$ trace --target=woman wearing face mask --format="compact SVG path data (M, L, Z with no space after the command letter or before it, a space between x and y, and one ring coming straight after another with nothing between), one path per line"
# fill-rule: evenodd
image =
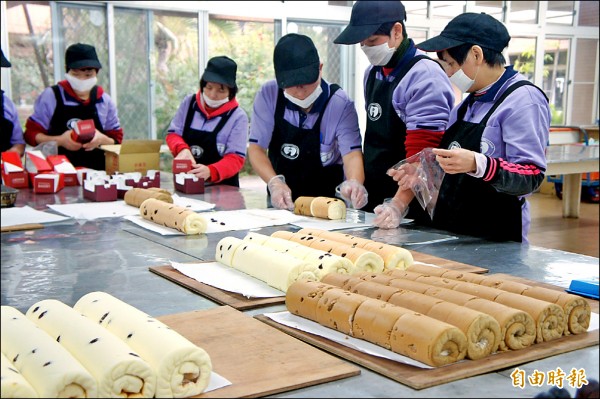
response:
M274 50L274 64L276 79L264 84L255 97L249 138L248 155L254 171L266 182L272 206L281 209L294 210L294 199L300 196L318 196L335 197L337 185L342 197L350 207L361 209L367 203L367 193L363 185L364 179L363 162L358 118L353 102L338 85L328 83L321 77L322 67L316 47L308 36L288 33L279 40Z
M105 152L97 147L107 144L121 144L123 137L123 131L121 127L116 106L109 95L97 83L97 74L102 67L94 47L87 44L77 43L68 47L65 56L66 75L64 80L53 86L46 88L36 100L33 113L27 120L24 135L27 144L34 146L44 142L55 141L58 147L58 153L66 155L73 165L99 170L105 170ZM76 121L89 119L94 120L95 132L90 140L79 140L72 133Z
M543 92L510 66L504 68L505 60L501 52L508 46L510 36L503 24L487 14L464 13L450 21L440 35L417 45L420 49L436 52L445 65L450 80L462 91L471 94L451 112L449 125L438 148L433 150L440 165L445 172L433 216L434 226L447 230L494 240L526 242L530 223L529 204L524 198L537 189L543 181L546 167L545 149L548 141L551 116L547 98ZM400 180L399 173L393 172L394 178Z
M236 79L237 65L233 60L225 56L217 56L209 60L200 81L200 90L196 93L188 95L181 104L169 127L166 142L175 159L188 159L192 161L192 169L188 172L204 179L207 184L225 184L239 187L239 173L245 162L248 125L247 114L239 105L236 99L237 89Z
M408 38L404 22L406 14L403 4L399 1L358 0L353 6L349 24L333 43L349 45L358 43L371 64L364 72L364 92L367 115L364 140L365 185L369 193L369 202L365 209L376 213L374 224L381 228L397 228L403 217L426 221L428 217L419 204L411 190L400 190L397 183L386 174L387 170L398 162L417 153L426 147L437 147L448 122L449 114L454 104L454 93L450 83L442 68L421 51L416 49L412 40Z

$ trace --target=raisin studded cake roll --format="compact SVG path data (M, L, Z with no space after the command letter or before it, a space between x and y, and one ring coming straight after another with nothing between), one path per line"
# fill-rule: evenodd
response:
M317 305L324 293L328 290L334 288L333 285L321 283L315 284L305 280L294 282L287 290L285 298L285 305L289 312L295 315L303 317L316 322L317 320Z
M298 231L299 234L311 235L317 237L328 239L344 243L353 247L358 247L362 248L368 243L372 242L372 240L359 237L344 233L319 229L311 228L303 228Z
M294 201L294 214L305 216L313 216L311 212L311 202L317 197L301 196Z
M141 397L150 398L154 396L156 387L157 377L151 366L135 351L116 336L105 329L92 320L82 315L71 307L57 300L47 299L38 302L31 306L26 313L27 318L31 320L69 351L90 373L96 380L98 388L98 397Z
M352 246L335 241L321 238L320 237L313 240L308 240L301 243L308 242L310 247L318 249L344 257L350 260L354 265L354 273L361 271L376 272L381 272L384 268L384 263L382 257L376 253L357 247L353 248Z
M500 327L500 334L499 351L523 349L532 345L536 337L536 326L532 317L524 311L471 295L445 288L438 287L420 282L401 278L395 278L389 275L377 275L365 273L359 276L367 281L376 282L400 289L416 292L430 296L490 315L497 321Z
M163 323L138 309L105 292L91 292L80 298L73 308L85 316L93 320L119 338L150 364L157 376L155 397L169 397L180 398L198 395L204 392L209 383L212 370L211 359L206 351Z
M561 307L565 313L566 323L564 331L564 335L579 334L586 332L589 328L591 315L591 308L589 303L586 299L576 295L543 287L533 286L491 276L487 276L480 284L519 294L529 297L553 303Z
M1 306L1 349L35 390L40 397L49 398L63 397L78 398L94 397L98 395L96 380L76 358L64 347L13 306Z
M278 230L271 234L272 237L283 238L281 239L291 240L293 235L296 234L293 232L281 230Z
M10 362L4 354L0 352L0 397L5 398L36 398L40 397L39 395L32 386L23 376L14 365L12 362Z
M233 263L232 262L233 256L237 250L244 242L240 238L230 236L226 236L221 239L217 244L215 254L215 260L225 265L233 267Z
M310 209L312 216L325 219L337 220L346 218L346 206L345 202L338 198L322 197L320 196L313 199L310 204Z
M355 294L337 287L335 287L324 292L317 305L316 313L317 315L317 323L336 330L348 335L353 336L353 321L357 308L368 298L361 295Z
M207 228L207 220L201 215L184 207L179 206L172 204L153 198L149 198L142 202L140 206L140 215L145 219L166 227L173 228L188 235L205 233Z
M321 280L322 282L336 286L352 292L372 298L382 300L387 302L392 295L400 291L398 288L393 287L364 280L356 276L346 276L342 274L334 273L330 273Z
M149 198L153 198L169 203L173 203L172 195L169 191L162 189L153 187L151 188L134 188L130 189L125 193L124 198L125 203L139 208L144 201Z

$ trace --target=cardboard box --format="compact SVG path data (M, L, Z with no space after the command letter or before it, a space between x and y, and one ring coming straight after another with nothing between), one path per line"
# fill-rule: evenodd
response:
M2 165L0 169L1 171L2 181L4 185L16 188L29 188L29 181L28 174L25 170L21 161L21 159L18 153L11 151L1 152Z
M186 194L203 194L205 190L205 182L203 178L199 178L192 174L181 173L177 174L174 174L174 182L175 190L182 192Z
M185 173L189 172L192 168L192 161L188 159L173 159L172 166L172 170L173 174L184 173Z
M65 155L50 155L46 158L52 167L53 167L54 171L59 173L64 174L64 182L65 186L77 186L80 184L78 180L77 171L76 169L68 159Z
M49 172L47 173L39 173L34 176L33 183L33 188L34 192L38 194L43 194L56 193L64 188L64 175L60 173L56 172Z
M97 179L84 179L83 190L84 198L92 201L99 202L103 202L116 201L118 197L117 189L117 185L115 183L111 183L103 182Z
M53 171L53 167L50 165L45 156L40 150L30 150L25 152L25 167L29 175L29 180L33 188L34 181L34 177L38 174L42 174L47 173Z
M107 174L111 175L117 173L138 172L145 173L149 170L155 169L158 170L160 165L160 149L162 142L161 140L126 140L120 145L103 145L99 147L105 151L106 169Z

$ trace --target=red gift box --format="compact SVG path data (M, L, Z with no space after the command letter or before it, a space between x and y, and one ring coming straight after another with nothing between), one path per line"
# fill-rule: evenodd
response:
M48 162L53 166L54 171L59 173L64 174L64 182L65 186L76 186L80 184L78 180L77 170L75 168L65 155L49 155L47 158Z
M34 178L37 174L47 173L53 171L52 166L48 162L46 158L41 151L37 150L30 150L25 152L26 160L25 167L29 175L29 179L33 188Z
M182 192L186 194L200 194L204 193L205 189L205 183L204 179L196 177L192 174L180 173L174 175L174 185L176 190Z
M7 151L1 153L2 166L0 167L3 184L15 188L25 188L29 187L29 182L28 175L23 166L19 154L13 151Z
M80 120L74 123L73 128L71 132L71 139L76 142L82 143L86 143L91 141L94 136L96 131L94 121L93 119L88 119L84 120Z
M173 174L184 173L185 173L189 172L192 168L192 161L188 159L174 159L172 163L172 170Z
M108 183L93 179L85 179L83 186L83 190L84 198L92 201L99 202L104 202L115 201L118 199L117 186L115 183Z
M54 172L48 172L46 173L40 173L35 175L33 181L33 188L34 192L38 194L51 193L56 193L64 188L64 175L60 173Z

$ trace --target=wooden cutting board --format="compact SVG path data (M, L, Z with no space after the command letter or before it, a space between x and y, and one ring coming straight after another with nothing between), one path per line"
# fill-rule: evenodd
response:
M245 310L285 303L285 297L257 298L248 298L238 293L227 291L202 283L183 274L169 265L148 267L150 271L188 289L221 305L227 305L239 310ZM441 258L413 251L411 251L414 260L439 266L454 270L476 273L487 273L488 269L474 266Z
M221 398L260 397L359 375L361 370L354 365L340 359L292 337L228 306L223 306L216 308L162 316L157 318L206 351L210 356L214 372L229 380L232 385L196 396L202 398Z
M346 359L415 389L421 389L439 385L453 381L503 369L520 364L533 361L582 348L598 345L599 341L599 329L583 334L571 335L547 342L537 343L524 349L494 354L483 359L477 360L466 360L442 367L430 369L424 369L369 355L344 346L325 338L282 325L263 315L256 315L254 317L295 337L342 358ZM554 286L503 274L493 274L500 278L506 278L526 284L536 285L563 291L564 289ZM598 300L588 299L591 305L592 312L598 312Z

